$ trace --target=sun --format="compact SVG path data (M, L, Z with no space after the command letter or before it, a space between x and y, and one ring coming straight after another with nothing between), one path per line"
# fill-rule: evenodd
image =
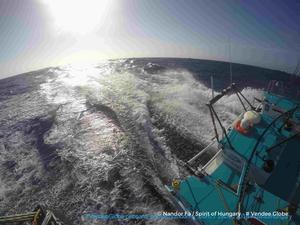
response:
M111 0L43 0L52 17L53 24L59 32L67 32L75 34L81 34L83 35L94 31L101 28L101 26L108 22L106 19L110 8L113 1Z

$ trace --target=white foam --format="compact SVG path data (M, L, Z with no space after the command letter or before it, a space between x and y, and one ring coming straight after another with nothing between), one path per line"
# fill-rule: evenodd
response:
M0 178L7 186L0 185L0 198L7 198L7 188L16 189L12 192L19 197L26 196L26 200L31 200L32 191L37 191L37 197L48 202L52 206L62 207L68 211L68 216L78 215L81 211L94 209L97 203L107 206L116 204L122 197L122 190L126 187L131 193L132 200L124 204L123 208L128 210L155 211L164 207L156 203L147 189L144 184L148 181L159 190L163 188L163 182L158 178L175 177L180 176L179 167L163 135L163 131L154 126L148 107L151 106L155 112L165 123L170 125L183 135L188 135L193 139L205 143L210 141L213 131L208 109L204 104L210 99L211 90L197 81L191 73L185 70L168 70L158 74L120 72L116 72L116 64L107 63L103 65L87 68L78 68L68 67L52 70L56 75L40 86L40 96L24 98L25 103L37 98L44 100L46 105L61 105L57 109L53 126L44 136L45 144L52 145L61 143L61 148L57 150L57 155L61 161L54 161L52 165L57 174L53 175L44 170L42 162L37 151L34 147L19 151L29 145L25 143L29 135L16 132L10 139L11 152L6 151L0 155L1 163L13 158L17 163L16 174L24 174L18 181ZM217 106L223 120L228 123L234 119L241 109L237 104L236 96L225 96ZM30 184L30 179L40 179L48 184L45 189L38 190ZM86 102L95 106L104 105L112 110L105 113L94 109L88 110ZM241 92L247 96L259 94L258 90L248 88ZM33 109L23 113L29 117L37 116L31 112L39 107L33 104ZM114 112L120 121L115 121L114 115L107 115ZM38 199L34 199L31 203L35 204ZM15 200L19 203L26 202L22 200ZM126 62L122 59L120 63ZM78 207L73 208L72 204ZM147 202L142 201L147 198Z

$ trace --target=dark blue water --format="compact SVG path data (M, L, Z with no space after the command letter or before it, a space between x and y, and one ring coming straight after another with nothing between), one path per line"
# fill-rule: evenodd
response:
M43 203L68 224L123 224L120 222L94 221L83 221L81 215L86 212L109 213L154 213L172 209L172 205L163 185L175 178L183 177L189 174L182 164L210 141L213 132L208 112L205 103L211 98L210 75L214 76L215 90L219 91L229 84L229 63L189 59L127 59L107 61L92 65L76 65L45 69L0 80L0 215L18 213L34 209L37 204ZM271 79L287 79L287 73L237 64L232 64L233 79L238 85L243 94L251 99L261 95L261 89ZM220 117L225 124L229 125L242 110L235 96L227 96L215 107L220 113ZM125 221L126 224L154 224L149 221L140 221ZM183 221L157 221L161 224L181 224Z

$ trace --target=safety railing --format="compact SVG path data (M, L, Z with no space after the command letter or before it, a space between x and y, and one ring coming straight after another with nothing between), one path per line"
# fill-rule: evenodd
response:
M56 218L54 214L51 211L47 210L43 210L39 205L35 210L34 212L30 212L21 214L10 215L6 216L0 216L0 224L9 224L13 223L13 224L17 223L21 225L25 223L28 224L28 222L32 224L33 225L63 225L63 223Z
M209 144L203 149L188 161L187 163L191 165L204 154L208 152L209 150L213 150L212 149L211 147L217 142L215 141L213 141Z

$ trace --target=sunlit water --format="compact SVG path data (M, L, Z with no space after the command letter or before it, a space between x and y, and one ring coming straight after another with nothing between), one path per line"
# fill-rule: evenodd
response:
M0 81L6 89L1 91L0 124L0 215L9 214L33 210L37 204L45 204L68 224L177 224L182 222L165 220L161 221L100 221L82 220L81 215L86 212L109 213L155 213L172 209L172 205L164 187L170 180L188 175L181 162L189 158L211 140L213 130L205 103L211 98L211 91L191 72L183 67L160 67L154 64L132 60L115 60L92 65L70 66L46 69L6 81ZM217 107L223 121L228 126L242 110L235 96L226 96ZM251 88L246 88L242 91L247 97L260 96L262 91Z

